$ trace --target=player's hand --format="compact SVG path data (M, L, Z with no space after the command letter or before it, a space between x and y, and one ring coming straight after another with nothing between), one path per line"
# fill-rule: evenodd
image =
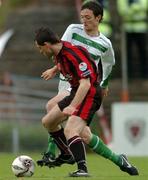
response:
M102 88L102 97L104 97L108 96L109 88L107 86L106 88Z
M54 68L50 68L52 69L48 69L42 73L41 77L45 80L48 80L53 78L56 74L56 72Z
M71 115L76 111L78 110L74 107L70 105L68 106L65 108L64 107L63 113L66 115Z

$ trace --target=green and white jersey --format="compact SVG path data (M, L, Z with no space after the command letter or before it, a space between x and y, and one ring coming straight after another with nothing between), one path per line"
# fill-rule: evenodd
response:
M99 36L94 36L94 37L87 35L82 24L72 24L70 25L69 25L64 34L61 40L70 42L71 44L82 46L87 49L91 56L94 60L96 62L97 68L99 64L100 65L102 66L102 75L101 87L104 88L108 86L108 82L112 69L112 67L115 63L114 52L112 46L111 41L101 33L100 34ZM61 90L69 88L71 86L67 83L69 82L64 81L63 82L64 78L61 74L60 77L59 88L60 92Z

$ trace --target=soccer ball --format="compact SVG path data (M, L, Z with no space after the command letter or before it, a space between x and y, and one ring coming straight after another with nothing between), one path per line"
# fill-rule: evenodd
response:
M24 155L20 155L22 156L18 156L17 159L16 157L12 163L12 170L15 176L20 177L29 177L33 175L34 173L35 168L35 164L32 158L28 156Z

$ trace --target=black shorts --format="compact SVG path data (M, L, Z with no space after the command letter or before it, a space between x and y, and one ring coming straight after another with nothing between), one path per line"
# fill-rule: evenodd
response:
M90 89L85 98L80 105L76 107L77 111L75 111L72 115L78 116L84 120L87 121L87 125L89 125L96 111L100 108L102 101L102 95L100 86L96 86L98 87L94 87ZM65 98L58 103L58 106L62 112L65 107L69 106L74 97L76 93L77 89L72 89L70 95L65 97Z

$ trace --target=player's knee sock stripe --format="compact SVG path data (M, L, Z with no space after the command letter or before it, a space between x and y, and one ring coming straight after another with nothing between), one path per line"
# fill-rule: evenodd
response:
M64 132L63 128L55 132L50 133L51 137L55 138L54 139L54 141L59 148L62 154L70 154L69 149L66 138Z
M96 141L96 145L95 143L94 147L91 148L94 150L98 147L99 143L99 137L95 137L97 138Z
M71 144L75 143L82 140L81 139L78 135L75 139L75 137L71 138L71 143L70 141L69 146L71 146Z
M88 145L90 145L88 146L94 150L98 147L100 139L99 138L99 137L93 134L91 140Z

